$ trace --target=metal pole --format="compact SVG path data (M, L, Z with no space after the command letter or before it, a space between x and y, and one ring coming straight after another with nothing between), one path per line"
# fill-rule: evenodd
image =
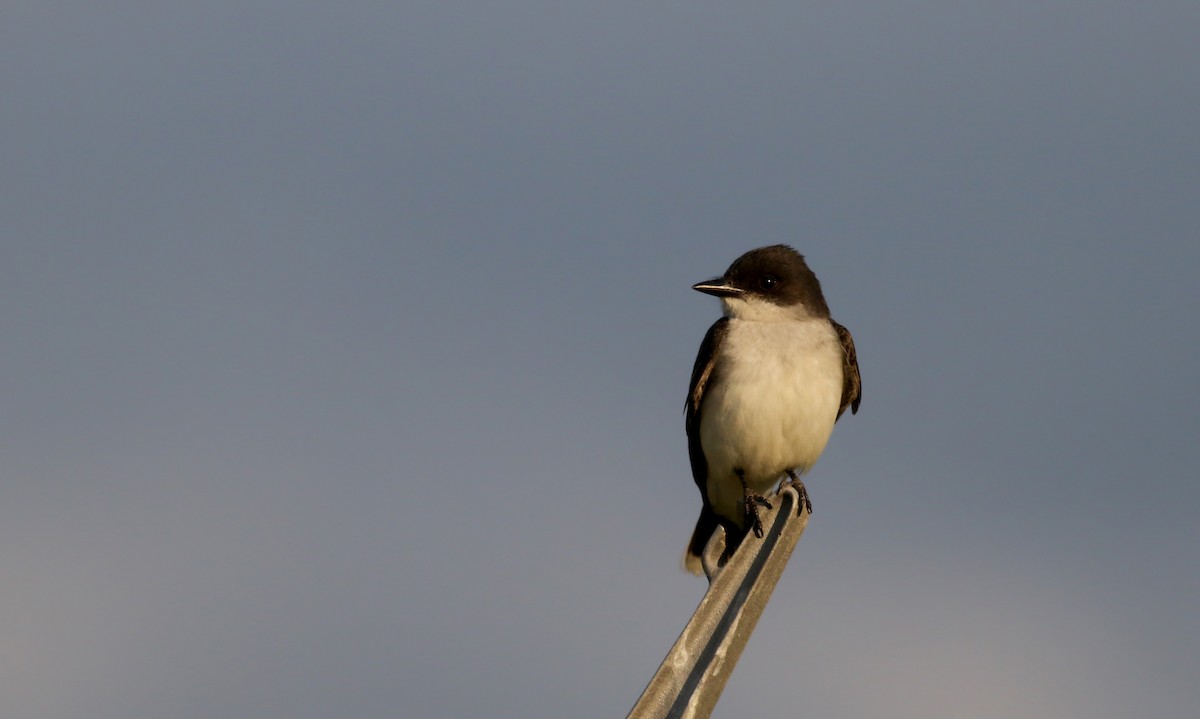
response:
M632 719L705 719L709 717L765 606L808 520L808 514L798 511L800 496L792 485L785 481L771 509L759 515L766 530L760 540L750 534L724 566L715 566L724 548L724 531L719 529L705 551L705 568L709 575L710 586L692 617L628 716Z

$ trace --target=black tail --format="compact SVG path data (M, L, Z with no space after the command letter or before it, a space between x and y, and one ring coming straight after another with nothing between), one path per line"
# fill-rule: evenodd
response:
M728 557L738 546L745 533L730 522L719 517L706 502L697 521L683 560L683 567L686 571L699 576L704 574L701 558L705 548L718 526L724 526L726 530L726 548L724 556Z

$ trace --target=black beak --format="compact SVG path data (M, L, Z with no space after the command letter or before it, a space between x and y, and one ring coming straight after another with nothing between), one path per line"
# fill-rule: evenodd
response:
M734 297L744 294L744 290L734 286L725 277L719 277L710 280L698 283L692 286L692 289L711 295L719 297Z

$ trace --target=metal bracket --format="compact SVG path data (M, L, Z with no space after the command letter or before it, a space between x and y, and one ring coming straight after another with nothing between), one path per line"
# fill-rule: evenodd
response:
M723 566L717 566L725 546L725 531L719 528L706 547L701 560L711 585L690 620L630 713L627 719L705 719L709 717L765 606L808 520L808 514L803 512L799 493L789 481L785 481L775 496L772 509L759 513L766 531L760 540L750 534Z

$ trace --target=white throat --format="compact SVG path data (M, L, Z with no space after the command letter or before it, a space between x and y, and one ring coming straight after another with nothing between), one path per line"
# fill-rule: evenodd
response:
M733 319L760 322L776 322L815 319L805 306L801 304L788 306L782 306L753 295L722 297L721 302L725 316Z

